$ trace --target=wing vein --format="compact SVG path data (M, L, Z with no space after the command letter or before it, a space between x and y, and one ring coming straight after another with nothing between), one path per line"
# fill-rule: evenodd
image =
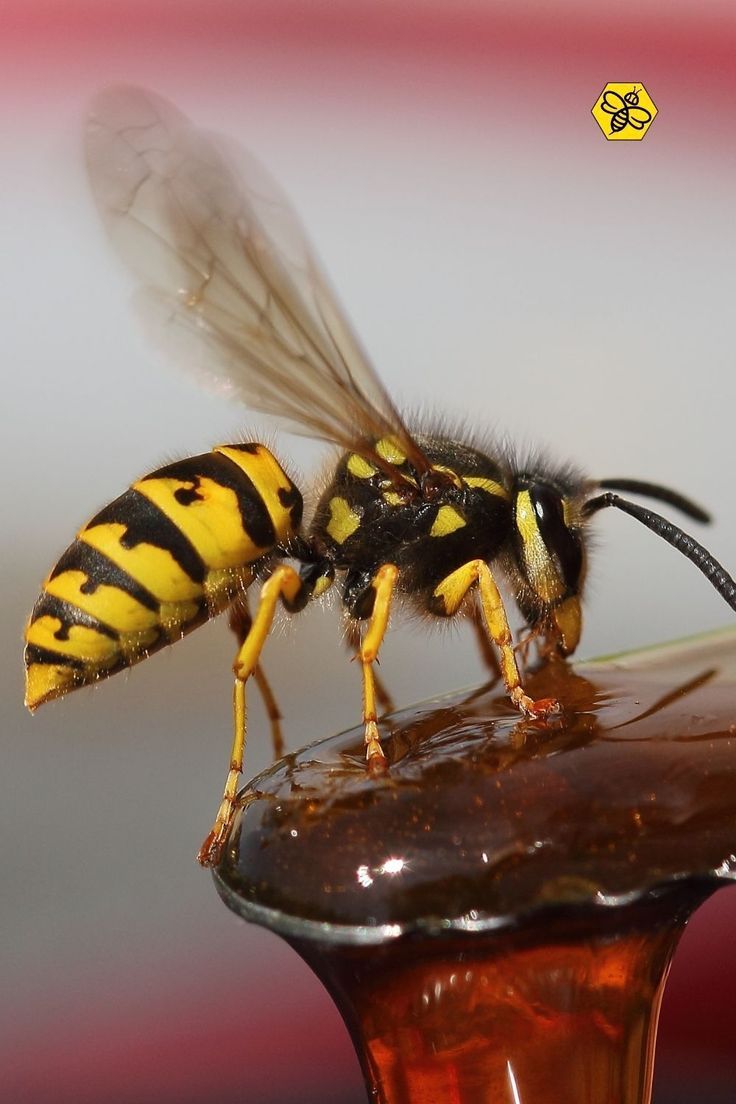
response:
M361 451L375 459L373 445L380 436L392 435L420 473L432 467L410 434L335 299L296 216L277 187L253 158L196 128L170 103L142 89L122 87L105 90L95 103L87 129L87 162L91 185L100 213L120 254L141 280L143 313L159 344L256 410L285 419L291 429ZM380 465L399 482L405 477L383 460Z

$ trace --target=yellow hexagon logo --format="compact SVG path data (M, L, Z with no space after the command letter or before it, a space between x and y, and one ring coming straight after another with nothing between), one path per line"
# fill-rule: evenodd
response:
M608 140L641 140L647 132L657 112L657 108L641 82L612 82L605 86L592 109L593 116Z

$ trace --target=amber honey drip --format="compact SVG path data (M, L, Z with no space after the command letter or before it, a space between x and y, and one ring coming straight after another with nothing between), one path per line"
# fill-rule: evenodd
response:
M415 1104L516 1102L558 1104L613 1104L645 1101L651 1085L656 1020L663 980L681 925L670 925L669 901L661 913L618 924L616 930L595 935L589 930L567 933L565 919L547 929L547 939L513 937L510 933L450 939L432 955L333 949L328 960L314 958L314 948L298 942L298 948L327 983L352 1030L377 1100Z
M658 1008L671 955L688 917L706 895L736 875L736 636L723 634L610 662L577 667L550 664L528 680L534 697L557 696L567 705L565 715L553 723L519 719L495 688L459 695L394 714L383 725L383 743L392 766L385 778L369 778L362 764L361 731L353 730L289 757L253 782L216 878L229 907L280 932L300 951L331 991L354 1038L371 1100L388 1104L645 1104L649 1100Z

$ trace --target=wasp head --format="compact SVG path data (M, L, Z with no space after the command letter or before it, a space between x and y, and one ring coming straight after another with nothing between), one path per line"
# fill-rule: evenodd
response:
M532 626L540 624L555 640L562 654L572 654L579 642L581 627L580 591L584 572L584 553L579 512L574 506L572 498L553 485L531 477L521 477L516 484L513 502L514 527L513 534L515 565L520 578L519 605Z

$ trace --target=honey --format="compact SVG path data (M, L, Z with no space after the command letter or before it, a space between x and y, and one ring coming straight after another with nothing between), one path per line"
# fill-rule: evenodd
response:
M650 1096L657 1014L670 959L689 915L714 889L736 877L736 634L725 633L591 665L551 662L526 679L530 695L558 697L566 706L561 718L541 721L519 718L497 687L462 693L398 712L382 722L382 740L391 768L378 778L365 772L360 728L290 755L253 781L247 792L215 880L223 897L238 913L281 932L326 983L348 1024L364 1069L370 1099L385 1104L645 1104Z

